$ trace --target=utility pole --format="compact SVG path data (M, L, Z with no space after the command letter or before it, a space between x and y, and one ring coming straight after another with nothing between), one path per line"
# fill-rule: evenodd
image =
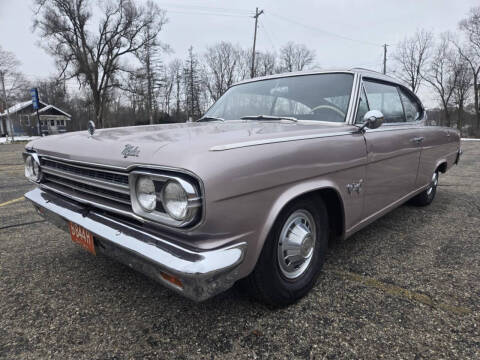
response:
M4 100L5 108L7 116L6 124L6 128L7 134L9 131L12 139L12 142L14 142L14 133L13 122L10 120L9 107L7 100L7 97L5 87L5 74L4 72L0 72L0 78L2 85L2 89Z
M386 69L387 53L387 46L388 46L387 44L383 44L384 51L383 64L383 74L386 74Z
M256 38L257 34L258 18L259 16L265 12L262 9L260 12L257 6L255 15L253 17L255 20L254 36L253 43L252 57L251 72L251 78L253 78L255 74L255 58Z

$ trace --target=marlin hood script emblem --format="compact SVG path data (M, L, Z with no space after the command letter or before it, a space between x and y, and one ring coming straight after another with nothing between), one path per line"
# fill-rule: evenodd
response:
M124 149L122 150L121 155L125 158L129 157L127 156L138 157L140 150L138 146L134 146L129 144L126 144Z

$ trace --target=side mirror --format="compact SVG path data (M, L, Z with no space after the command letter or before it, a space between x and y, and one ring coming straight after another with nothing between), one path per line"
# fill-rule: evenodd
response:
M383 113L378 110L370 110L365 114L363 119L364 121L360 129L363 130L364 128L375 129L379 127L383 124L384 118Z

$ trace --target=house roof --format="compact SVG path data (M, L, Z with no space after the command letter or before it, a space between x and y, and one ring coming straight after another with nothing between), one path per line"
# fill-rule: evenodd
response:
M28 101L21 102L14 105L8 108L9 115L10 114L14 114L32 105L32 100L28 100ZM55 110L60 112L66 116L70 118L71 118L71 115L52 105L46 104L45 102L39 101L39 103L44 106L40 109L37 111L40 113L44 112L50 109L55 109ZM3 117L7 115L7 110L6 110L2 113L0 113L0 117ZM36 111L35 113L32 114L36 114Z
M48 105L44 107L43 108L38 110L38 113L41 113L46 111L50 109L54 109L68 117L71 118L71 115L62 110L58 108L53 105ZM36 113L36 112L32 114L33 115L37 114Z

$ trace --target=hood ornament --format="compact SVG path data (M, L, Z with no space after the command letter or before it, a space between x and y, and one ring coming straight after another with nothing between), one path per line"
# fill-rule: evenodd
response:
M94 122L90 120L88 123L88 125L87 130L90 135L90 137L94 135L95 129L95 124Z
M121 155L125 158L129 157L127 156L138 157L140 150L138 146L131 145L127 143L121 153Z

